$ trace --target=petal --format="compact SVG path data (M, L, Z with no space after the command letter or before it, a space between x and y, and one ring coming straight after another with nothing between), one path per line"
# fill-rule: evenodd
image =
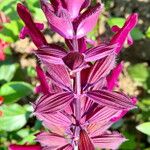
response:
M117 92L113 92L105 90L94 90L96 91L91 91L87 92L87 96L93 100L95 102L103 106L107 106L114 109L118 110L129 109L135 108L135 107L130 98L127 96L121 93Z
M24 34L28 34L26 33L28 32L32 40L37 47L40 47L44 45L47 45L46 39L45 38L38 28L40 26L34 23L30 13L27 8L23 5L19 3L17 5L17 10L20 17L23 21L24 22L26 27L21 31L22 33L25 32ZM24 37L24 35L21 36Z
M78 43L79 51L80 53L84 53L86 51L87 47L86 41L85 37L78 39Z
M39 66L37 66L36 69L38 78L40 81L40 86L39 86L37 90L36 88L36 92L38 93L42 93L47 94L49 93L49 86L47 81L46 76L41 67Z
M60 64L63 64L63 61L61 59L67 54L66 51L62 48L56 45L52 44L49 44L51 45L40 47L42 48L38 48L40 49L35 51L34 52L40 60L44 63Z
M119 146L125 141L127 140L119 133L117 132L107 132L99 136L93 137L92 136L92 140L95 146L99 148L114 149L118 149Z
M84 2L81 9L83 9L89 6L90 6L91 2L91 0L84 0Z
M99 15L102 10L103 5L99 3L97 5L84 12L79 18L78 22L77 20L77 24L76 37L79 38L80 38L84 36L93 29L96 24L99 17Z
M58 86L66 90L67 90L71 91L72 89L71 80L68 72L64 66L62 65L57 65L49 64L48 63L47 68L48 73L47 73L49 77L52 81L53 82Z
M110 122L106 121L104 121L102 122L90 124L87 126L87 131L90 137L94 137L94 136L103 134L106 130L112 126L113 122L109 121Z
M34 110L35 114L50 114L63 109L74 99L74 94L70 92L63 92L59 93L51 95L46 95L42 96L35 102L34 106Z
M43 121L43 125L52 132L58 134L62 136L64 136L66 133L67 128L63 126L56 124L58 125L55 125L45 121L44 123Z
M122 61L121 63L116 66L112 71L111 73L107 78L107 87L109 90L113 90L113 89L117 84L118 78L121 73L123 69L123 65L124 65Z
M97 42L91 39L87 38L86 37L86 42L91 45L95 47L97 46Z
M60 7L66 7L65 3L63 2L61 1L63 0L50 0L51 3L53 8L54 8L55 12L57 12ZM40 1L42 2L43 0Z
M57 134L53 133L42 132L38 134L36 138L36 142L37 140L43 147L45 146L49 148L50 149L57 149L68 144L66 139L63 137Z
M98 123L107 122L105 121L109 122L112 118L112 116L114 116L118 111L114 109L108 107L104 107L100 109L100 110L95 113L93 113L93 115L87 120L91 123L97 123L100 122Z
M76 18L77 17L78 17L81 7L83 4L86 5L84 4L85 0L64 0L66 4L68 12L70 13L72 19Z
M127 41L128 45L132 45L133 44L133 40L129 32L127 39Z
M88 77L87 85L88 86L86 87L93 86L97 83L102 81L102 79L108 75L113 68L115 64L115 55L112 55L108 56L98 61L94 64Z
M110 119L110 121L115 122L119 121L122 117L126 115L126 113L131 109L127 109L119 111ZM133 97L131 100L132 104L135 105L136 105L137 99L138 98Z
M77 39L78 43L78 48L80 53L81 51L81 53L86 51L87 47L86 42L86 40L84 36L83 38ZM65 42L69 48L70 51L73 51L74 50L73 45L73 40L71 40L65 39Z
M64 63L66 64L66 67L67 65L69 69L73 70L78 69L82 64L83 66L84 60L84 56L81 54L77 52L71 52L67 54L63 59Z
M58 112L54 113L56 114L49 114L49 115L42 113L36 115L40 121L41 120L45 125L46 122L46 125L51 124L58 126L67 127L72 123L68 116L63 114L64 113Z
M131 14L127 19L123 27L113 36L111 42L110 40L110 44L113 44L118 43L118 46L116 50L116 53L119 53L122 48L124 43L131 31L136 25L138 21L138 14L134 13L135 14Z
M116 25L114 25L113 27L112 25L111 31L114 32L118 32L120 29L121 28Z
M50 90L49 88L50 93L55 93L62 92L64 90L62 89L55 84L51 82L50 81L49 86Z
M70 17L68 13L65 9L61 8L60 8L59 12L60 16L56 16L51 8L51 7L50 3L46 2L45 0L41 0L41 3L43 11L44 12L47 19L52 30L58 33L62 36L67 39L72 39L73 37L73 26L71 22Z
M42 150L41 146L37 145L19 145L11 144L13 145L9 145L8 150Z
M91 141L91 140L88 135L86 131L85 130L81 130L80 133L79 146L79 150L94 150L94 146Z
M115 122L119 121L129 110L122 110L120 111L115 115L112 117L110 121Z
M74 150L72 146L73 145L67 144L69 145L66 145L56 150Z
M24 26L20 32L19 37L20 39L24 39L27 35L30 35L30 31L25 25L25 28ZM42 23L34 23L37 28L37 29L42 30L44 29L44 24Z
M102 45L92 48L91 48L86 51L85 51L84 55L85 53L85 60L86 62L95 61L103 58L111 54L113 54L113 53L115 50L117 46L118 45L114 45L108 46L104 44L100 44Z

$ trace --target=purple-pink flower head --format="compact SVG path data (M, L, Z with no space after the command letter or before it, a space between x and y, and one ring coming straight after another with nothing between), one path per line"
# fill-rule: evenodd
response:
M39 23L34 23L30 14L26 7L21 4L18 4L17 8L20 18L25 22L25 27L21 30L20 37L23 38L28 34L39 50L33 51L43 65L43 67L37 66L37 74L40 84L35 89L36 93L40 94L38 99L32 104L34 110L33 114L39 119L48 130L40 133L36 135L36 141L40 143L43 148L47 150L71 150L75 149L84 150L93 150L97 148L116 149L126 140L124 136L115 131L110 131L109 129L113 123L119 120L129 111L135 108L136 98L131 98L123 93L113 91L114 87L117 86L118 78L123 68L123 63L116 65L116 57L122 48L125 41L127 40L129 44L133 43L131 39L130 33L137 23L138 18L138 14L131 14L127 19L123 27L121 28L114 26L112 29L115 33L111 40L107 42L103 42L98 45L94 44L97 43L87 38L87 35L95 26L104 5L98 2L94 7L89 7L90 3L90 0L51 0L50 2L46 0L40 0L42 9L48 21L50 28L64 38L67 48L62 47L55 44L51 44L47 43L41 31L43 29L43 25ZM91 43L89 48L86 43Z
M81 0L78 2L74 0L72 2L71 0L63 2L60 0L59 2L53 2L52 5L47 1L45 0L41 0L41 3L42 9L47 19L52 30L58 33L62 36L67 39L73 39L75 36L78 40L78 38L84 37L87 33L91 31L96 24L97 21L100 13L102 9L102 4L99 4L99 3L95 6L94 7L87 10L83 13L79 15L78 15L77 19L73 20L72 21L72 16L77 16L75 15L79 14L79 10L81 10L81 7L84 6L84 7L87 6L86 2L82 0ZM54 9L56 8L56 4L58 9ZM65 7L62 6L65 5ZM59 4L58 6L57 3Z

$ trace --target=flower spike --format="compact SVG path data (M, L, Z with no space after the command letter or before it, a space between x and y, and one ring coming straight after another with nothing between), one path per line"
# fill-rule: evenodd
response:
M18 13L20 17L23 21L25 23L25 27L22 29L21 33L20 37L21 35L21 38L24 38L24 34L29 34L32 40L37 47L40 47L44 45L47 45L46 39L45 38L41 32L40 32L39 28L41 29L44 27L40 24L38 24L34 23L30 13L27 8L23 5L19 3L18 2L17 9Z
M136 13L132 14L127 18L127 19L123 27L119 29L120 28L113 27L113 31L117 31L117 33L113 36L111 42L110 40L110 44L113 44L118 43L118 48L117 46L116 53L118 54L122 48L124 43L127 38L128 38L129 43L132 44L131 38L130 35L131 30L135 27L138 21L138 14Z
M93 150L97 148L103 149L117 149L126 139L119 133L115 131L108 131L112 124L119 120L129 111L135 108L136 102L136 98L132 98L120 92L114 92L113 89L117 84L118 77L123 69L123 62L117 65L116 62L117 55L120 51L126 39L129 45L133 43L130 33L137 23L138 15L135 13L130 15L127 19L123 27L113 26L111 30L115 33L110 42L102 42L99 44L95 41L88 39L87 35L95 26L103 7L103 4L99 3L92 7L88 7L92 0L40 0L42 9L48 21L50 28L64 38L64 40L67 46L67 50L54 44L48 44L41 32L43 25L39 23L34 23L30 14L26 7L21 4L18 4L17 8L20 18L24 21L25 25L20 34L20 38L25 38L26 35L30 35L32 40L38 48L34 53L42 64L43 70L37 65L37 73L40 84L35 90L40 93L39 97L32 105L34 110L33 114L42 122L44 127L48 129L47 132L43 131L36 135L36 141L41 144L42 149L47 150L72 150L76 149L83 150Z

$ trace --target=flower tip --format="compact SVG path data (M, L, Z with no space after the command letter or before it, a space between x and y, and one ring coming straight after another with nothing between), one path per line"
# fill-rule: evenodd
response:
M138 21L138 13L133 13L128 17L129 18L129 20L134 21L134 24L136 25ZM128 20L128 19L127 20Z
M25 7L27 6L22 5L24 4L18 3L17 6L17 11L19 15L22 20L26 20L23 18L27 17L31 17L29 12L27 8Z
M26 8L23 4L19 3L17 5L17 9L18 13L19 13L24 10L26 10Z

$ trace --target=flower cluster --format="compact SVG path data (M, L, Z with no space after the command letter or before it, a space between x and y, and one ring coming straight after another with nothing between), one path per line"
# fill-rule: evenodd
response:
M38 119L42 121L44 126L49 130L46 132L42 132L36 135L36 139L44 149L51 150L71 150L75 149L84 150L93 150L96 148L105 148L116 149L120 144L126 140L121 134L116 131L107 130L112 124L120 119L131 109L135 108L136 98L131 98L122 93L112 91L117 84L117 79L123 68L123 63L116 65L115 59L122 48L125 41L127 40L128 44L133 44L132 39L129 32L134 28L137 23L138 15L134 13L128 17L123 27L113 26L111 31L116 32L110 41L102 43L98 45L92 45L94 42L87 38L86 36L93 28L96 24L104 4L98 3L94 6L90 6L90 0L51 0L51 3L46 0L41 0L41 6L44 13L52 30L62 36L65 40L66 48L64 48L54 44L49 44L40 30L44 28L43 24L34 22L30 13L24 5L20 4L17 5L17 10L20 17L24 22L25 26L21 31L20 38L25 38L26 35L29 35L37 48L34 52L44 66L43 68L37 65L37 74L41 84L34 90L41 95L40 96L33 105L34 113Z

